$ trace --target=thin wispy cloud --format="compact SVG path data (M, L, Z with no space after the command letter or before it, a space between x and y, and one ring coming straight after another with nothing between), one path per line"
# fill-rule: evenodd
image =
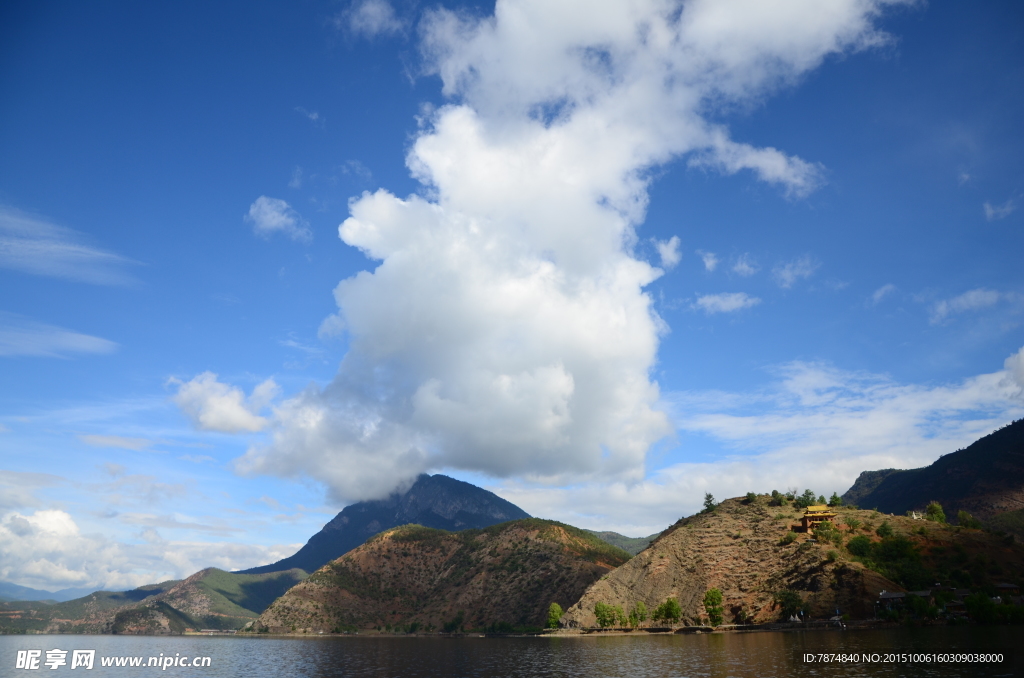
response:
M931 308L930 317L931 324L940 324L955 315L967 312L977 311L995 306L1003 296L1000 292L991 289L977 288L954 297L936 302Z
M154 441L146 438L132 437L127 437L112 435L83 434L78 436L78 439L85 444L96 447L116 448L139 451L147 449L153 446Z
M61 278L102 285L123 285L135 282L135 278L126 272L126 268L139 263L116 254L87 244L83 235L71 229L53 224L43 219L0 204L0 267L31 274Z
M305 108L300 106L293 109L302 115L312 122L322 124L324 121L320 113L314 110L308 110Z
M730 313L752 307L762 302L760 298L753 297L745 293L724 293L699 296L693 304L694 308L702 310L709 315L720 313Z
M260 196L250 207L245 219L253 225L254 234L267 239L275 233L281 233L293 240L308 243L312 241L312 233L308 225L302 218L286 201L265 196Z
M118 350L118 344L106 339L31 320L19 315L0 311L0 356L12 357L16 356L35 357L69 358L76 355L91 354L108 354Z
M1000 205L993 205L987 201L983 205L983 211L987 221L995 221L1003 219L1007 217L1017 209L1016 200L1010 199Z
M757 263L750 254L746 253L739 256L736 260L732 268L733 272L744 277L748 277L757 273L760 269Z
M789 289L800 280L809 278L821 266L808 256L803 256L795 260L787 263L777 265L772 272L773 276L780 287L784 289Z
M890 283L882 286L875 290L871 297L871 301L872 305L876 305L881 302L884 298L892 293L897 289L895 285Z

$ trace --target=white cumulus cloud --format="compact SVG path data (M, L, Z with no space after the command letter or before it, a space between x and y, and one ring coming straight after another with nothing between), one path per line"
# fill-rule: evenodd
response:
M762 390L738 393L703 391L667 393L665 398L680 430L693 437L707 437L724 449L709 461L676 463L659 470L640 483L616 481L571 487L555 493L533 484L512 481L492 488L530 513L596 529L612 529L635 537L660 531L680 517L699 511L704 492L710 492L719 499L775 489L808 488L826 496L847 491L862 471L889 468L916 468L925 466L1024 415L1024 347L1006 360L1003 370L950 383L925 385L900 383L884 375L845 371L826 364L797 362L778 368L775 380Z
M271 378L255 387L248 399L240 389L218 381L216 373L205 372L186 382L171 378L170 383L179 387L173 399L198 429L231 433L261 431L268 425L269 421L258 413L268 406L280 389Z
M309 243L312 239L312 233L308 226L301 217L286 201L265 196L260 196L250 207L245 219L253 224L254 234L268 239L272 234L280 232L294 240Z
M805 195L823 180L816 163L735 140L714 119L721 106L754 103L817 67L829 55L847 53L886 41L872 23L886 3L858 0L776 2L737 0L598 2L578 0L498 0L493 16L475 17L442 9L427 11L419 32L426 73L439 74L448 103L426 114L406 160L423 191L404 198L382 189L356 197L339 232L342 241L361 250L377 267L344 280L335 289L338 319L324 325L324 336L344 330L350 347L334 380L325 387L311 387L278 405L269 441L252 447L237 463L242 472L313 476L329 485L336 498L352 500L378 496L424 469L445 467L550 482L604 478L641 479L649 446L672 432L651 375L664 326L644 288L661 273L632 254L645 213L652 168L678 158L725 173L745 171L791 196Z
M752 307L760 303L760 298L750 296L745 293L724 293L704 295L697 298L694 303L694 307L702 310L709 315L717 313L728 313Z
M299 545L257 546L223 542L165 541L155 529L149 528L143 533L144 543L124 543L101 534L83 533L71 515L60 509L41 509L33 512L10 511L0 516L0 541L4 546L0 551L0 580L51 591L67 587L94 587L98 589L120 590L174 578L183 578L211 565L228 571L272 562L295 552Z
M718 257L714 253L697 249L696 254L701 257L703 263L706 271L713 272L717 267L720 261Z
M341 15L336 23L340 26L346 25L355 34L370 38L380 35L389 35L401 32L404 27L403 22L398 18L392 5L386 0L361 0L353 3L352 7Z

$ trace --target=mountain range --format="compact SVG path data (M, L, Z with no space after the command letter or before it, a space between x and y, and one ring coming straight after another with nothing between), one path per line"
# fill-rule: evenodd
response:
M627 610L641 601L650 608L676 597L687 623L702 623L700 598L709 586L723 591L728 620L765 621L779 617L778 592L790 592L815 615L837 607L858 615L867 614L879 587L892 591L944 581L960 587L994 587L997 580L1024 586L1024 549L996 530L1024 534L1024 419L1011 424L921 469L865 471L843 497L847 504L836 519L844 532L832 537L835 547L790 530L799 516L782 500L763 495L727 500L713 510L682 519L659 534L635 538L530 518L525 511L481 488L441 475L421 475L407 491L346 507L295 554L276 563L233 573L209 567L189 577L122 592L98 591L66 602L53 602L59 594L10 585L0 589L0 632L180 633L189 628L334 631L341 629L511 628L538 626L551 601L567 607L564 626L592 626L598 601ZM940 501L953 521L961 508L981 519L990 531L919 521L900 514L923 510L930 501ZM903 549L902 561L886 564L883 553L890 547ZM845 544L857 536L859 549L874 556L857 556ZM881 533L885 524L895 540Z
M959 511L964 510L991 527L1016 534L1024 540L1024 424L1022 418L982 438L965 448L943 456L927 467L905 470L889 469L862 472L854 484L842 497L844 502L889 513L902 514L912 510L922 513L930 502L938 501L949 519L955 521Z
M502 523L481 530L471 529L455 533L413 525L389 529L327 565L273 603L251 627L257 631L311 633L365 629L437 630L543 628L552 601L568 607L593 583L630 559L630 554L582 530L556 522L530 518Z
M427 527L455 532L467 529L488 527L498 523L531 517L527 513L515 505L482 488L440 474L432 475L421 474L410 488L402 493L395 493L384 499L359 502L346 507L316 534L294 555L271 564L240 571L239 574L258 574L298 568L310 573L362 544L369 538L387 529L408 524L417 524Z

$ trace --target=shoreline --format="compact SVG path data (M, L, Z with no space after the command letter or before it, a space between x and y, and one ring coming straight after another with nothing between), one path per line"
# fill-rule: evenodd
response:
M426 632L408 633L397 633L372 630L342 633L256 633L244 632L213 634L191 633L186 635L231 635L241 637L307 638L343 637L432 638L469 638L556 637L569 638L604 637L694 635L803 631L838 631L872 629L906 628L894 622L879 620L866 620L843 622L841 626L834 621L823 620L806 622L786 622L752 625L724 625L719 627L701 626L631 628L615 628L557 629L519 633L490 633L469 631L461 633ZM948 626L946 623L927 626Z

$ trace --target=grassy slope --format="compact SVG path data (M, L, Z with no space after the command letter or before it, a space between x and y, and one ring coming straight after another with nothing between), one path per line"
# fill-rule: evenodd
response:
M258 614L264 610L277 598L290 588L307 577L307 573L299 569L293 569L281 572L252 575L235 574L214 568L201 582L204 588L213 596L218 596L224 599L234 607Z
M1001 531L1007 533L1016 535L1018 540L1024 542L1024 509L997 514L985 521L986 526L995 531Z
M602 540L612 545L622 549L633 555L637 554L649 546L661 533L657 533L644 537L631 538L612 531L599 531L585 530Z

